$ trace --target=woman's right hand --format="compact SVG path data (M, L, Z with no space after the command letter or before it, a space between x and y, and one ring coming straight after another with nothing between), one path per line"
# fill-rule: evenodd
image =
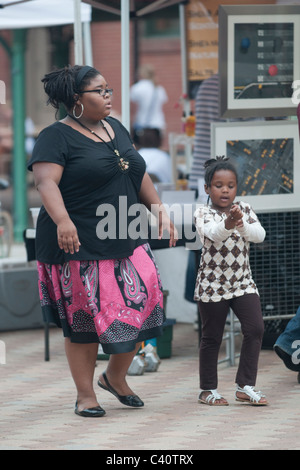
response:
M70 218L66 217L57 223L57 232L58 244L60 249L64 250L65 253L69 253L73 254L79 251L80 243L78 236L77 230L74 224Z
M61 192L60 193L59 185L64 169L64 167L58 164L43 162L38 162L33 164L33 170L36 187L40 194L42 199L42 202L48 214L56 225L57 227L57 236L59 248L65 251L65 253L69 253L73 254L79 251L80 243L76 227L70 218L68 213L65 207Z

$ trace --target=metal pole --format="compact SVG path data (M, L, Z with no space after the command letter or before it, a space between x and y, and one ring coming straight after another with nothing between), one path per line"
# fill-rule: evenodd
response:
M187 56L186 33L186 28L185 9L185 5L180 3L179 8L180 30L181 57L181 64L182 86L182 92L183 96L188 96L188 87L187 64ZM188 99L184 99L184 110L187 117L190 112L190 103Z
M122 97L121 95L122 111L122 122L129 132L130 129L130 99L129 95L130 85L130 54L129 50L130 46L130 5L129 0L121 0L121 67L121 89Z
M12 90L13 112L13 180L14 199L13 203L14 233L14 240L20 243L23 239L23 232L27 226L27 215L28 211L27 196L26 173L25 131L25 120L26 116L25 109L25 52L26 30L22 29L13 30L12 61Z
M133 26L134 30L134 58L133 56L134 64L134 81L135 83L138 79L138 75L139 63L140 56L139 43L140 43L139 38L139 30L138 17L134 18Z
M85 65L93 66L92 46L90 22L84 22L83 25L83 29L84 47Z
M267 316L263 316L263 320L266 321L273 320L277 320L290 319L294 317L296 315L294 314L288 314L284 315L279 315Z
M83 65L83 55L82 36L82 32L81 11L81 0L74 0L74 46L75 64L78 65Z

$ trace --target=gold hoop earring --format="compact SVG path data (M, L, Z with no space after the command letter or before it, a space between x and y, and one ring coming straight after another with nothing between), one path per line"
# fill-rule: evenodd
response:
M74 105L73 110L72 112L74 117L77 119L81 118L83 114L84 108L83 104L81 102L81 112L79 116L76 116L76 105Z

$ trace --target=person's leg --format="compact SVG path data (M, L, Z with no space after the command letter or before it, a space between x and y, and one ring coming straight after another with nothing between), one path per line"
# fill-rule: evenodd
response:
M78 410L81 411L84 409L99 406L93 387L93 381L98 350L98 343L82 344L72 343L69 338L65 338L65 349L71 373L77 389L77 396Z
M217 377L218 355L223 336L226 319L229 310L228 301L222 301L220 302L199 302L199 309L201 318L202 332L199 351L199 363L200 389L203 390L208 391L217 389L218 381ZM200 396L204 399L206 398L207 392L203 392Z
M259 356L264 332L264 326L261 309L260 299L258 295L254 294L245 294L245 295L232 299L231 305L234 312L241 324L241 328L243 336L239 365L236 377L237 384L255 386L257 374Z
M136 347L133 351L126 353L114 354L110 355L110 357L106 371L106 375L109 382L112 387L116 390L119 395L133 395L134 393L130 388L126 381L126 375L129 367L134 357L141 345L141 343L137 343ZM99 378L100 382L104 385L106 385L105 381L101 374Z
M284 363L287 368L293 371L300 372L300 364L298 358L299 354L297 350L299 349L300 331L300 306L297 311L295 316L289 321L283 333L278 337L274 346L274 350L278 356L282 359Z
M256 383L259 356L261 348L264 330L264 323L262 317L261 305L259 296L255 294L246 294L231 300L231 306L241 324L241 328L243 336L239 365L236 376L236 384L241 388L247 385L247 386L254 387ZM250 398L241 392L237 392L237 398L245 399ZM266 402L265 398L262 398L258 401L261 403Z

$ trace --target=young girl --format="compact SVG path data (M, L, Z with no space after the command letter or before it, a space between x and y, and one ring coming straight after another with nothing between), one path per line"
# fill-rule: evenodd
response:
M217 391L217 371L218 355L223 336L224 328L230 307L241 323L243 338L239 365L236 377L236 388L235 397L237 401L248 402L254 405L266 405L267 401L264 395L254 389L257 373L257 368L264 328L259 295L251 274L249 262L249 242L260 243L265 239L265 231L250 206L242 202L234 203L237 190L237 172L233 164L225 156L206 161L205 190L212 205L202 206L195 211L195 222L203 245L201 259L195 287L195 300L199 301L199 307L202 325L202 335L199 354L200 370L200 388L199 403L222 406L229 404Z

